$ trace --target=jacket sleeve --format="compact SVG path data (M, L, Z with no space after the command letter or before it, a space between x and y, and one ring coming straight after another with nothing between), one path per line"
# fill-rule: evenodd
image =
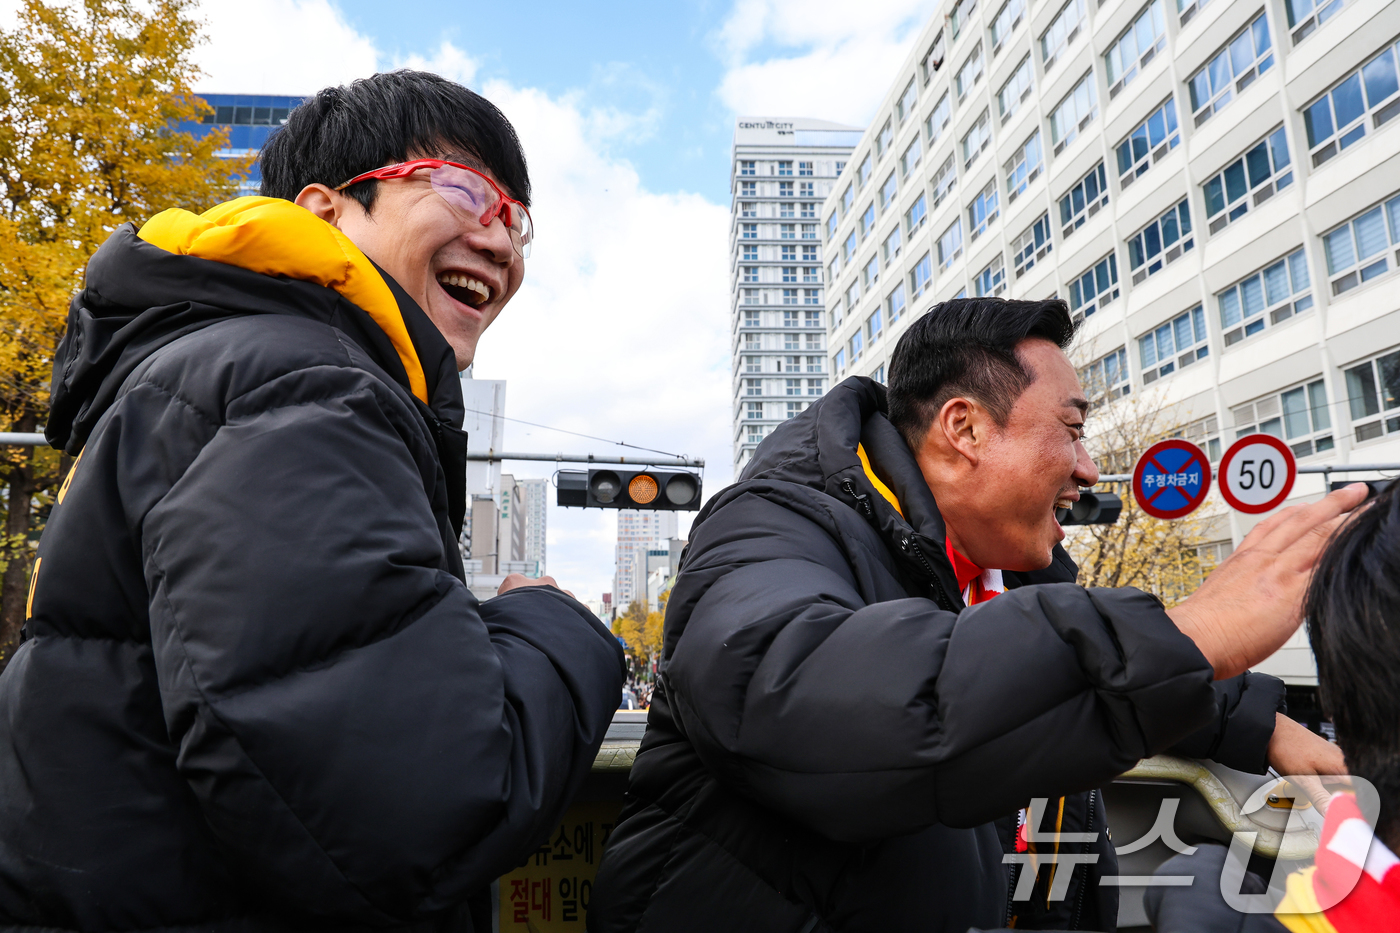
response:
M1276 714L1287 711L1284 684L1279 678L1256 672L1248 672L1233 678L1215 682L1213 686L1217 695L1217 715L1209 724L1171 747L1169 752L1187 757L1213 760L1237 770L1261 775L1268 769L1267 748L1276 724Z
M871 558L880 542L821 519L822 506L780 503L750 492L726 504L701 524L669 606L681 624L668 633L667 689L685 730L707 767L732 787L832 838L863 841L908 832L935 822L956 826L980 825L1023 805L1032 796L1057 796L1097 786L1204 724L1215 713L1210 667L1192 642L1178 631L1155 599L1136 590L1084 589L1071 583L1023 587L955 615L922 598L867 598L880 587L884 564Z
M557 589L530 586L480 604L443 559L444 538L429 502L439 482L426 431L402 400L367 373L348 366L290 373L228 403L226 412L200 411L156 384L137 385L114 411L126 456L119 481L143 549L156 674L178 766L237 872L284 907L381 926L449 908L515 865L549 833L586 774L619 699L623 668L617 640L580 604ZM198 452L184 463L180 444Z

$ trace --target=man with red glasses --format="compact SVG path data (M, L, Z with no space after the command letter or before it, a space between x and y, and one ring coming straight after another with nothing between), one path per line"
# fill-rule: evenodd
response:
M433 75L398 71L323 91L295 110L261 153L264 197L241 198L199 214L174 209L118 230L91 260L55 362L49 440L79 458L56 498L35 565L23 642L0 679L0 927L55 930L490 930L489 884L543 841L589 769L621 693L622 652L605 627L550 579L509 578L498 597L479 604L464 583L461 554L466 443L459 372L473 361L477 340L519 289L533 236L525 158L510 122L484 98Z

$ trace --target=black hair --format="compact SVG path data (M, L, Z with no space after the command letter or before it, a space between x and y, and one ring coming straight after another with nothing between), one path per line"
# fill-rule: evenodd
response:
M912 324L900 339L891 357L888 390L889 418L911 447L918 448L938 411L949 399L963 395L985 406L997 425L1004 426L1016 401L1036 376L1019 358L1015 349L1027 338L1043 338L1067 350L1076 331L1065 302L1058 299L1035 301L982 298L978 299L954 299L937 304Z
M355 80L350 85L325 88L292 110L285 124L272 135L259 154L262 195L292 200L309 184L320 183L333 188L362 173L391 163L450 154L466 158L491 172L507 194L529 206L530 186L525 155L512 125L494 104L463 86L434 74L402 69ZM371 212L379 183L370 179L345 190Z
M1393 847L1400 828L1400 482L1395 482L1335 535L1326 548L1313 573L1305 602L1309 638L1316 660L1322 709L1332 720L1350 773L1371 782L1379 792L1381 807L1377 833Z

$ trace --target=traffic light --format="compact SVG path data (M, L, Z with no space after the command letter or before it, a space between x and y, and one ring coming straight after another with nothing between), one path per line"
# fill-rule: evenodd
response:
M1115 523L1120 516L1123 506L1120 497L1110 492L1081 490L1079 499L1068 509L1057 510L1057 518L1061 526L1084 525L1106 525Z
M557 505L581 507L653 510L696 510L700 508L702 487L699 475L683 471L639 470L623 470L599 468L586 471L559 471Z

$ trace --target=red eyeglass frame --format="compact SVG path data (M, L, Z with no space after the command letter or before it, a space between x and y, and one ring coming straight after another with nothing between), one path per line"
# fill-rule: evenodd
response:
M362 181L374 179L381 180L405 177L422 168L438 168L448 165L468 171L484 180L498 194L498 200L481 215L478 221L483 227L487 225L499 214L508 228L513 226L513 210L518 209L523 213L528 223L529 239L522 237L522 247L533 241L533 220L527 208L519 201L510 197L488 176L479 170L461 163L442 159L417 159L386 166L358 175L334 188L338 192Z

